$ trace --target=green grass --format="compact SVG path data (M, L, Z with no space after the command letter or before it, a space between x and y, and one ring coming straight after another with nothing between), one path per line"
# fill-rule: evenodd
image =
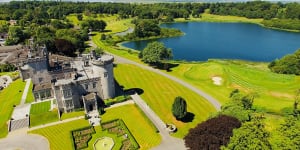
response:
M149 149L154 146L158 145L160 143L161 139L160 135L156 132L156 130L150 122L146 117L136 106L132 104L133 105L128 105L122 106L115 108L109 109L101 116L102 122L106 122L115 119L122 119L131 133L133 135L140 146L140 149L143 150Z
M101 116L102 122L104 122L116 119L122 119L125 123L128 128L139 144L142 150L150 149L150 148L159 144L161 139L159 134L155 132L155 130L148 120L140 111L135 105L128 105L106 110L105 115ZM63 150L73 149L73 144L71 138L70 131L88 126L88 121L82 119L79 120L73 121L66 123L56 125L31 131L31 133L39 134L46 137L49 141L51 149L56 150L65 149ZM116 135L105 132L98 132L102 129L100 127L96 127L96 134L93 134L93 138L89 142L89 148L87 149L92 149L92 145L96 140L98 138L104 136L108 136L114 139L118 139ZM116 141L117 144L116 147L120 147L120 141ZM141 125L137 125L138 122Z
M257 63L241 61L226 61L216 60L202 63L190 64L181 64L177 67L172 69L173 71L169 73L183 80L208 93L217 99L222 103L224 103L229 100L228 96L233 89L239 89L245 93L251 93L256 92L260 96L254 100L254 105L265 108L269 112L277 113L281 113L281 109L288 107L292 107L293 104L294 94L295 91L300 88L299 81L300 81L300 77L292 75L286 75L276 74L269 71L267 67L267 63ZM214 85L211 78L215 76L220 76L223 80L223 85L220 86Z
M138 88L143 89L144 92L141 96L146 102L157 114L164 122L169 123L173 123L178 127L178 131L173 135L177 137L184 137L187 133L189 129L195 127L199 123L207 119L211 112L215 111L214 107L206 100L190 90L175 82L167 78L147 70L145 70L135 66L126 64L118 64L114 71L115 73L115 77L119 84L127 89L134 88ZM186 100L188 105L187 110L195 115L193 121L185 123L177 120L173 117L171 111L171 107L176 96L181 96ZM131 75L125 75L129 73Z
M30 117L30 127L41 125L57 121L59 121L58 114L58 113L57 109L53 109L53 110L47 112L36 114L31 114Z
M197 18L191 17L190 18L186 20L187 19L181 18L175 19L176 22L180 22L195 21L212 22L238 22L249 23L253 23L261 25L261 21L262 23L263 19L250 19L245 17L231 16L224 16L211 14L207 13L203 13L202 15L201 13L201 18Z
M29 103L34 102L35 98L34 100L34 97L32 90L33 88L33 84L31 81L29 88L26 99L25 103Z
M47 138L50 144L50 149L53 150L69 150L73 149L73 144L71 138L71 133L69 133L73 130L85 127L89 125L88 121L83 119L78 120L74 121L73 121L48 127L35 130L29 132L32 133L39 134Z
M85 149L91 150L95 150L93 149L93 145L96 141L96 140L102 137L111 137L114 141L114 145L113 150L120 150L120 149L122 145L122 137L119 137L115 134L108 133L107 129L106 131L102 131L101 127L99 126L97 126L95 127L96 133L92 135L92 139L88 142L88 145L89 147ZM99 150L101 150L100 148Z
M31 115L44 113L49 111L51 107L51 101L44 101L46 102L42 102L36 103L31 105L30 115L31 113Z
M7 131L8 131L6 123L10 118L13 111L13 105L17 105L20 103L24 87L25 87L25 82L24 82L20 79L18 79L10 84L9 86L1 91L0 92L0 133L0 138L4 137L7 135Z
M64 113L62 114L61 119L63 120L76 117L84 116L85 112L86 111L73 111L75 112Z
M19 76L19 72L0 72L0 76L4 75L8 75L9 76L13 79L13 78L17 78Z
M7 21L3 20L0 20L0 25L4 25L7 24Z

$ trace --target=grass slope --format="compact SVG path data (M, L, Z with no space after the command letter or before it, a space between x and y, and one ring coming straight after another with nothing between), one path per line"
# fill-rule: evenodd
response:
M69 150L74 149L73 146L72 140L71 139L71 135L70 131L88 126L89 124L87 120L81 119L79 120L73 121L48 127L35 130L31 131L30 133L40 134L41 135L47 138L50 144L50 149L53 150Z
M155 132L155 130L151 124L148 119L146 119L143 113L141 113L139 109L134 105L128 105L106 110L106 112L101 118L103 123L104 122L120 118L122 119L139 144L142 150L150 149L150 148L159 144L161 139L158 133ZM48 139L50 144L50 148L54 150L58 150L62 149L65 150L73 148L71 138L70 131L84 127L89 126L88 121L82 119L74 121L70 122L56 125L31 131L30 133L40 134L40 135L44 136ZM87 149L92 149L92 145L97 138L105 135L112 136L107 133L101 132L97 132L101 129L98 127L96 127L97 133L93 135L93 139L89 143L89 148Z
M115 77L119 84L127 89L134 88L138 88L143 89L144 92L141 96L146 102L157 114L164 122L169 123L174 123L179 130L173 136L180 137L184 137L187 133L189 129L195 127L199 123L207 119L210 113L215 111L214 107L208 102L204 99L190 90L173 81L155 73L140 68L132 65L124 64L118 64L114 71L115 71ZM183 123L185 122L178 121L174 118L171 112L171 107L176 96L181 96L186 99L188 107L187 110L195 115L193 120L189 122Z
M20 103L24 87L25 87L26 82L24 82L20 79L18 79L10 84L9 86L1 91L0 92L0 133L0 138L6 136L8 132L6 131L8 131L6 122L9 120L11 115L13 111L13 105L17 105Z
M146 117L137 106L133 105L126 105L119 107L115 108L106 110L106 112L101 117L102 121L104 122L115 119L122 119L126 125L129 130L135 138L139 145L141 150L146 150L159 144L161 140L160 134L156 133L156 130L153 125Z
M183 80L192 84L198 88L203 90L218 99L221 103L225 103L228 99L229 94L232 90L237 88L246 93L250 93L255 92L260 96L254 100L254 105L261 107L269 112L277 113L281 113L281 110L287 107L292 107L294 98L294 92L300 88L299 81L300 81L300 77L292 75L286 75L276 74L269 71L266 63L256 63L240 61L226 61L216 60L203 63L193 64L181 64L177 67L172 69L174 70L169 73ZM214 85L211 78L215 76L219 76L223 78L223 84L220 86Z

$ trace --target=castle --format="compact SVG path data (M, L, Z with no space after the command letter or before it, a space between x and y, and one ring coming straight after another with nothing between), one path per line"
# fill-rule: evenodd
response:
M19 68L21 77L23 80L31 78L33 85L32 91L35 99L35 101L42 101L46 99L55 99L60 112L73 112L75 109L84 108L86 113L97 110L100 98L103 100L115 97L115 84L113 70L113 56L109 55L102 55L99 58L93 50L90 54L83 54L79 57L74 58L48 53L46 47L41 47L37 50L30 49L26 60L22 62Z

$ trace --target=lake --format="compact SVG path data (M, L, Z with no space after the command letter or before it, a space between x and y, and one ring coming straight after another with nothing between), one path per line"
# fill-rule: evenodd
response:
M268 62L281 57L287 54L292 53L300 47L300 33L297 33L267 29L255 24L239 23L220 23L198 22L189 22L185 23L174 23L161 25L161 27L174 28L178 28L186 34L180 37L166 38L157 39L154 41L159 41L164 43L166 47L171 48L173 51L174 59L178 60L197 61L204 61L215 58L222 59L238 59L254 61L261 61ZM148 43L155 40L147 40L143 41L134 41L121 44L126 47L138 50L142 50Z

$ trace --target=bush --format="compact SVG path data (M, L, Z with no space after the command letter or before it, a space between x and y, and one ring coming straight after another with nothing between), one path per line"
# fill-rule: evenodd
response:
M213 149L220 149L221 146L224 145L228 144L229 140L233 133L233 129L235 128L239 128L241 126L241 122L237 119L233 117L222 115L215 118L210 119L202 123L197 125L195 128L191 129L187 135L184 138L186 146L190 149L196 149L200 150Z

